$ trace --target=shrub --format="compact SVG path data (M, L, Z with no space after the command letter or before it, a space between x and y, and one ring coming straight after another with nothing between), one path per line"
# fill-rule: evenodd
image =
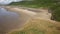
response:
M51 19L58 21L60 21L60 4L55 4L57 5L52 5L54 6L50 7L52 11L52 15Z

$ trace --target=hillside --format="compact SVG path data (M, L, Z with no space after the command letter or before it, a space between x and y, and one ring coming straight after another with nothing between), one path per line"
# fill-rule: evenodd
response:
M55 2L52 0L35 0L33 1L26 1L14 2L13 2L8 5L20 6L31 7L35 8L44 7L48 7L54 5Z
M8 17L11 17L8 15L10 13L6 14L7 15L7 17L2 16L3 17L3 21L2 22L4 22L3 24L0 25L1 27L0 27L0 34L60 34L60 1L59 0L33 0L33 1L20 1L20 2L12 2L12 3L10 3L9 5L6 5L6 6L0 6L1 7L1 9L5 9L3 11L1 11L1 14L3 11L6 11L6 12L12 12L12 14L11 14L13 17L10 21ZM16 14L12 15L14 13L18 14L16 16L14 16ZM17 19L14 18L15 17L18 15ZM4 21L6 20L6 23ZM4 13L3 14L5 15ZM13 19L14 18L14 20ZM7 20L6 20L7 19ZM18 20L17 20L18 19ZM14 20L15 20L15 21ZM1 25L2 25L2 26Z
M56 21L60 21L60 0L34 0L32 1L27 1L15 2L14 2L9 5L21 6L27 7L36 8L44 7L45 9L45 7L49 9L50 11L51 9L52 15L51 19Z
M9 34L60 34L60 24L59 26L60 22L59 24L56 22L48 20L45 20L37 18L32 18L28 21L27 21L25 25L19 30L9 32Z
M30 8L27 9L27 8L12 6L5 6L4 8L11 11L11 12L15 12L19 14L21 19L20 19L22 24L22 22L23 22L23 26L22 27L18 29L18 28L14 30L14 29L11 31L7 33L10 34L60 34L60 22L57 22L50 20L50 16L47 9L41 9L43 8L38 9L41 11L34 11L37 9L33 10L33 8L28 9ZM23 21L23 20L24 20L25 21ZM27 22L26 23L26 21L27 21Z

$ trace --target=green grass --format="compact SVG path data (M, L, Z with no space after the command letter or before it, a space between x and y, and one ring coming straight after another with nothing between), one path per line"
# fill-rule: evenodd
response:
M25 1L17 2L13 2L10 4L8 5L14 5L19 6L17 5L22 6L35 8L46 7L52 6L54 3L54 1L50 0L35 0L33 1Z
M10 34L44 34L44 32L36 29L34 29L33 28L28 30L18 31Z

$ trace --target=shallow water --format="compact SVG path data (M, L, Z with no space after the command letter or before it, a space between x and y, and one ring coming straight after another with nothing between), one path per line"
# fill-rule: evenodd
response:
M16 13L8 11L5 9L0 7L0 34L6 34L6 32L7 32L14 29L18 28L20 23L19 19L19 15Z

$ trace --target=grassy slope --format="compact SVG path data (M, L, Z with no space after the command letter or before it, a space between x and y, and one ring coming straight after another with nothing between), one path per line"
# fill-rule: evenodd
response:
M37 19L32 19L30 20L22 27L20 31L15 31L8 34L60 34L60 30L59 29L60 25L56 24L53 23L55 22L50 22L49 20L45 21L47 20ZM57 26L58 26L58 27L57 28Z
M32 1L27 1L15 2L14 2L9 5L17 5L15 6L19 5L20 6L31 7L35 8L44 7L52 6L54 3L54 1L50 0L36 0Z
M55 24L52 22L44 20L38 19L32 19L28 21L25 25L25 26L22 27L20 31L15 31L8 34L60 34L60 24ZM35 3L31 2L32 3L28 2L23 2L13 3L10 5L21 5L19 6L23 5L21 6L33 7L42 7L40 6L47 7L53 5L53 3L49 1L50 2L45 2L37 3L33 2Z

